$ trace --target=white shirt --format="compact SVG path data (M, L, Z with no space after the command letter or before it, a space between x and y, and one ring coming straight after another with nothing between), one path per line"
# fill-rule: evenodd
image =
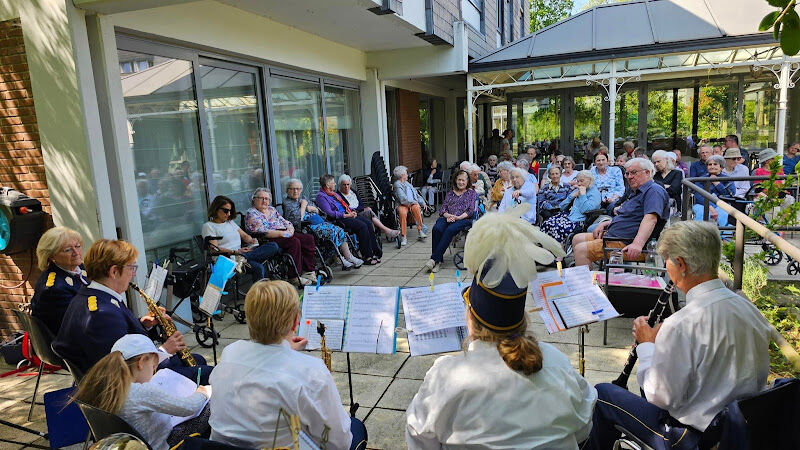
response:
M119 302L127 306L125 299L121 294L106 286L96 281L91 281L87 288L92 289L99 290L103 292L107 293L113 297Z
M722 173L728 176L733 177L746 177L751 175L747 167L741 164L737 164L732 171L728 171L727 168L723 168ZM738 197L742 197L749 191L750 187L750 181L734 181L735 189L735 195Z
M588 437L592 424L592 413L597 397L595 388L576 372L565 355L548 343L539 343L543 356L543 369L529 376L510 369L501 358L495 345L480 341L472 341L466 352L438 358L426 375L423 383L406 411L406 442L409 449L471 448L518 449L544 448L549 449L577 449L579 443Z
M239 233L240 227L232 221L227 221L223 223L217 223L210 221L203 224L201 233L203 237L212 236L221 236L222 238L217 245L222 248L235 251L242 247L241 238Z
M562 173L561 178L561 183L568 184L574 179L577 177L578 171L574 170L573 170L571 174L567 175Z
M637 346L639 361L637 379L649 402L668 411L670 415L682 423L704 431L717 413L734 400L761 391L765 386L769 368L768 346L772 328L751 302L735 294L717 278L695 286L686 294L686 306L665 320L656 337L655 343L642 343Z
M228 345L223 351L220 361L209 377L214 393L211 399L211 416L209 422L212 428L211 439L234 445L258 448L272 448L273 438L281 407L290 414L297 415L312 437L320 439L325 425L329 426L328 449L349 449L352 439L349 415L345 410L333 379L321 359L292 350L287 340L279 344L265 345L249 341L241 340ZM289 447L292 442L289 430L284 419L279 422L276 447Z

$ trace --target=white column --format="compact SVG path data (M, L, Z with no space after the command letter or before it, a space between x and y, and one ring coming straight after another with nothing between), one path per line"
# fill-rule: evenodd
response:
M784 152L784 147L786 119L786 112L788 100L788 90L790 82L790 63L785 61L781 65L781 69L779 75L779 99L777 107L776 140L777 151L782 157Z
M466 141L467 149L467 160L473 162L474 162L474 141L473 137L474 133L474 117L475 111L473 101L473 91L469 90L474 86L474 80L468 73L467 78L467 131Z
M615 111L617 91L617 85L615 61L611 60L610 76L608 90L609 114L608 126L609 126L608 136L609 162L614 161L615 155L614 157L615 122L616 111Z
M366 68L366 80L361 83L360 95L361 106L364 155L364 167L365 173L370 173L372 154L378 150L388 163L388 156L386 130L387 121L385 103L385 91L383 83L379 80L377 69L373 68Z

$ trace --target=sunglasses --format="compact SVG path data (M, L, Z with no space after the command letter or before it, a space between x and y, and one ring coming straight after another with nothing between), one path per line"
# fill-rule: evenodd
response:
M225 213L225 214L229 214L231 213L231 209L229 208L221 208L219 209Z

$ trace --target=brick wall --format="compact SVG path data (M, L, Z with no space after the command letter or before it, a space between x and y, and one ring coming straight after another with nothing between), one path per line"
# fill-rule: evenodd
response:
M399 164L408 167L409 173L422 168L422 161L421 138L420 134L421 128L419 114L419 96L416 92L399 89L397 91L397 124Z
M11 187L41 201L47 218L45 227L52 227L51 209L44 168L25 49L20 21L16 19L0 22L0 186ZM40 275L35 259L26 253L10 256L0 255L0 286L14 286L20 284L31 270L29 280L17 288L0 287L0 333L4 338L10 331L18 329L11 310L21 303L29 300L33 293L33 286Z

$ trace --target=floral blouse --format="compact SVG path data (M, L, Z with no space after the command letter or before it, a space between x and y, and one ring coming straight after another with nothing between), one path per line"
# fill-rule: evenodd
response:
M276 208L268 205L266 214L252 207L248 209L245 218L245 225L248 232L263 233L272 230L286 230L293 229L293 225L279 214Z
M471 189L466 189L460 196L455 194L453 190L449 191L446 195L440 209L440 216L443 217L445 213L447 213L458 216L467 212L468 216L466 219L472 219L475 210L476 202L478 199L478 195L476 191Z

